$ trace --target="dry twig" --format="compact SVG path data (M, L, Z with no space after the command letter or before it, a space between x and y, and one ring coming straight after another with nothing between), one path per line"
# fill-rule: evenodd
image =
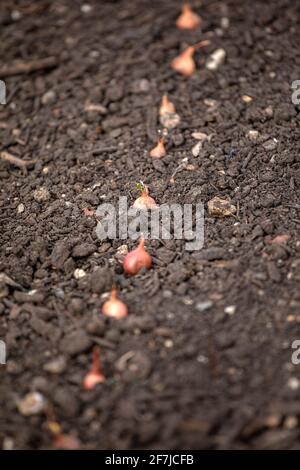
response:
M3 152L0 152L0 159L1 159L20 168L26 175L27 173L27 167L32 165L36 163L36 160L29 160L25 161L5 151L1 151Z
M35 71L44 70L52 68L57 66L58 60L54 57L48 57L42 59L25 62L19 62L15 64L11 65L5 65L0 68L0 78L3 78L23 74L29 74Z

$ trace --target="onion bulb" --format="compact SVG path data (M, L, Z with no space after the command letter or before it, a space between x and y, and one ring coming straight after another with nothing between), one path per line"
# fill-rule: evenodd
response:
M140 210L158 209L157 208L158 206L156 205L155 200L151 197L149 196L149 192L147 186L142 183L140 183L136 186L141 190L141 192L140 196L136 199L133 205L133 208Z
M182 12L178 18L176 22L176 26L178 29L193 30L197 29L200 25L201 24L201 20L200 16L193 11L191 7L188 3L185 3L182 7Z
M171 68L176 71L182 75L186 77L190 77L194 73L196 66L193 56L196 50L201 47L208 45L211 41L206 40L194 45L187 48L178 56L171 62Z
M53 449L62 450L78 450L81 448L81 444L79 440L74 436L70 435L60 434L56 436L55 436L53 440Z
M123 268L125 272L130 275L134 275L138 273L143 268L149 269L152 265L152 259L148 252L144 249L144 237L142 236L139 243L138 247L132 251L128 253L123 262Z
M128 315L128 311L126 306L122 301L117 298L117 291L115 287L111 290L111 294L110 299L103 304L102 309L102 313L107 316L112 318L119 319L126 317ZM125 256L124 261L126 258Z
M85 390L92 390L97 384L105 382L106 380L100 369L100 357L99 348L95 347L93 351L93 354L92 365L90 370L84 379L83 386Z
M150 151L150 156L153 158L157 158L159 159L164 157L165 155L166 157L166 149L165 149L163 137L161 137L158 142L156 146Z
M162 97L161 105L159 111L159 115L162 116L165 114L172 114L176 112L174 104L169 100L167 95L165 93Z

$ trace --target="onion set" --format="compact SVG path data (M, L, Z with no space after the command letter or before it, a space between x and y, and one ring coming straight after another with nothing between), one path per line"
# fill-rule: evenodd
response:
M93 351L92 365L90 370L84 379L83 386L85 390L91 390L98 384L105 382L106 380L100 369L100 355L99 348L95 347Z
M210 44L210 40L204 40L199 43L192 46L187 47L184 51L171 62L171 68L185 77L189 77L193 74L196 69L196 64L193 57L196 50L200 48Z
M133 205L133 208L140 210L146 210L157 209L158 206L156 205L155 200L151 197L149 195L149 191L146 185L145 185L141 182L142 183L137 183L137 187L141 192L140 196L136 199Z
M111 292L110 299L103 304L102 309L102 313L106 316L116 319L121 319L127 316L128 314L127 306L120 300L118 299L117 295L117 291L115 287L113 287ZM126 258L127 257L125 257L124 262Z
M185 30L194 30L198 28L200 26L201 22L201 17L192 10L191 6L187 3L185 3L182 7L182 12L178 18L176 22L176 26L178 29Z
M128 253L123 262L123 268L126 274L133 275L137 274L142 268L150 269L152 265L152 259L148 252L146 251L144 246L145 242L143 235L140 240L139 244L137 248Z
M163 137L160 137L156 146L150 151L150 155L152 158L156 158L159 159L164 157L165 155L166 157L166 151Z

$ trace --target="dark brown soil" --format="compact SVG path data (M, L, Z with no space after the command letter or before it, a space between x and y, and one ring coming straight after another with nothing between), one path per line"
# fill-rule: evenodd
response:
M0 159L1 254L0 269L16 283L0 280L0 338L7 342L8 364L0 367L0 445L4 448L38 449L52 446L45 415L23 416L15 404L30 391L40 391L49 402L65 433L77 435L84 448L123 449L299 448L300 422L300 366L291 365L291 343L300 337L300 317L299 108L291 103L291 81L300 79L299 4L291 0L261 1L237 0L193 2L203 18L203 32L179 32L174 26L182 2L150 0L90 1L92 12L82 12L80 0L1 1L1 62L7 66L54 56L55 60L51 68L5 78L8 102L0 107L1 148L25 160L36 160L26 172ZM137 196L134 181L145 181L157 203L178 202L207 202L215 196L229 200L239 209L235 217L213 218L206 213L204 249L197 253L184 251L184 241L154 242L147 243L155 262L152 270L127 279L113 257L123 240L100 242L95 233L95 219L84 215L83 208L96 209L101 202L116 202L120 195L129 195L131 203ZM157 138L157 111L163 92L168 92L181 118L181 125L167 136L168 157L154 164L147 153ZM208 37L212 45L196 53L198 70L189 81L174 73L168 64L186 46ZM113 279L119 284L121 298L127 303L131 315L121 322L109 321L101 316L102 294L109 291ZM90 366L92 347L97 344L101 346L102 365L107 381L90 392L82 390L82 381ZM204 68L208 55L220 46L228 53L225 62L215 73ZM205 142L198 158L192 156L195 130L214 136ZM184 157L195 169L178 172L172 185L169 179ZM270 240L287 233L291 238L284 244L270 244ZM84 111L88 102L105 107L99 112ZM76 267L86 270L86 277L76 281L73 274ZM249 139L249 130L260 132L256 141ZM35 191L45 187L43 201ZM242 99L244 94L253 98L249 103Z

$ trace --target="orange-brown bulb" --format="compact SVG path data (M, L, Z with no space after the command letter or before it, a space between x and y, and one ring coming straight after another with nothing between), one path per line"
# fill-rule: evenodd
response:
M204 47L210 44L210 40L203 40L203 41L188 47L178 56L171 62L171 68L179 73L184 76L189 77L195 72L196 66L193 56L196 50L200 48Z
M107 316L117 319L120 319L125 317L128 315L128 311L127 307L122 301L117 298L117 293L116 288L113 288L111 294L110 299L103 304L102 309L102 313Z
M78 450L81 448L81 444L79 440L74 436L62 434L58 434L60 435L55 436L53 440L53 448L59 450Z
M178 29L193 30L197 29L200 26L201 22L201 17L193 11L190 5L185 3L182 7L182 12L178 18L176 22L176 26Z
M163 95L160 108L159 111L160 116L161 116L168 113L168 114L172 114L176 112L174 104L169 100L167 95Z
M186 49L178 56L172 61L171 65L172 69L184 76L186 77L190 77L194 72L196 68L196 65L193 56L195 49L192 45Z
M138 273L142 268L150 269L152 265L152 259L148 252L144 249L144 237L141 237L138 247L132 251L128 253L123 262L123 268L125 272L130 275L134 275Z
M106 381L106 379L102 373L100 367L100 355L99 348L95 347L93 351L93 356L91 369L90 370L84 379L83 386L85 390L90 390L94 388L97 384L102 383Z
M150 151L150 156L153 158L157 158L159 159L164 157L165 155L166 157L166 151L164 143L163 137L161 137L158 142L156 146Z

